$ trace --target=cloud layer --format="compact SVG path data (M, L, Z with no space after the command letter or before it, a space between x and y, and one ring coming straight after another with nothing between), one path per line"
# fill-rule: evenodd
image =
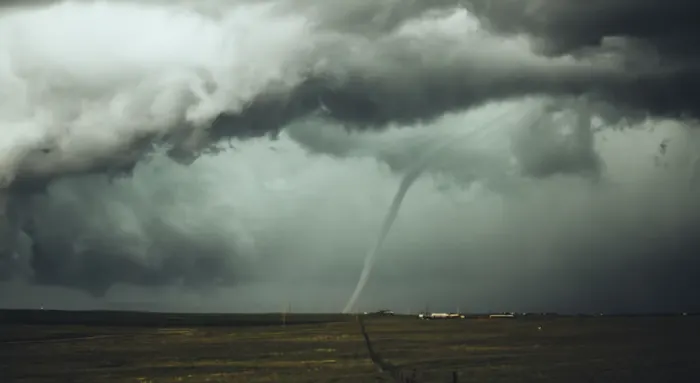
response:
M173 310L181 292L159 292L164 285L202 293L209 306L189 309L277 309L287 301L310 310L339 310L351 290L367 249L402 175L421 164L426 173L409 191L363 304L415 306L430 302L450 308L458 301L479 309L645 310L687 308L696 289L693 234L699 211L689 186L696 160L697 134L686 129L697 115L697 54L688 4L648 1L610 3L561 1L501 2L337 1L218 2L5 2L0 15L0 173L4 185L0 277L15 284L28 283L52 288L25 287L38 297L59 293L66 305L95 305L147 296ZM54 286L83 290L95 298L76 298ZM662 28L657 15L675 16L674 28ZM22 305L16 299L2 295L0 303ZM433 281L434 288L416 286L416 280ZM316 306L303 298L317 293Z
M504 39L481 28L478 20L465 9L436 4L437 10L416 4L403 8L393 1L379 7L376 2L348 3L332 8L301 1L260 3L236 2L226 6L216 2L200 5L201 12L178 4L115 2L70 2L23 8L9 8L1 17L3 49L0 69L4 102L1 113L8 146L1 164L7 184L15 178L28 181L69 173L128 169L155 143L169 143L172 155L182 159L195 156L220 138L255 136L277 131L290 121L321 109L332 118L358 127L381 127L391 122L404 124L433 119L446 112L473 107L492 100L537 94L601 96L609 102L622 93L656 95L653 83L676 78L678 69L652 65L636 70L625 63L627 54L545 57L533 53L529 39L522 37ZM367 27L351 20L364 20L367 13L390 15L369 19ZM219 10L215 18L205 10Z

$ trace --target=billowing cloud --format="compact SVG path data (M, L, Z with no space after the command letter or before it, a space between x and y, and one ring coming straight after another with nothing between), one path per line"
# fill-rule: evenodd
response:
M570 55L578 57L615 57L627 68L647 73L621 87L605 86L598 89L600 95L609 101L652 114L674 116L690 116L697 119L700 113L698 108L700 77L698 69L700 27L693 16L699 11L696 3L680 0L668 1L652 0L594 1L578 2L574 0L493 1L483 0L467 0L464 5L477 15L485 27L504 35L531 36L535 41L536 51L551 57Z
M347 4L336 9L295 6L296 2L234 3L221 7L217 18L177 4L114 2L72 2L26 8L12 8L1 16L3 50L0 54L0 77L5 100L1 115L8 144L1 161L6 184L18 177L20 183L62 174L129 169L155 143L172 145L171 155L181 158L196 156L221 137L244 137L276 132L292 120L323 109L329 117L357 127L381 127L389 123L409 123L434 119L444 113L472 107L492 100L535 94L564 95L624 89L646 77L607 57L543 57L533 53L527 38L503 39L482 29L478 21L466 9L442 7L442 12L431 12L424 6L408 9L403 16L369 34L332 23L342 15L361 17L364 8Z

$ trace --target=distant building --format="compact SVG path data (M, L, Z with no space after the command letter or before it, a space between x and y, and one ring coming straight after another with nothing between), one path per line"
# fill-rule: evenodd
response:
M393 316L396 314L391 310L380 310L376 312L369 312L371 313L365 312L363 313L366 315L385 316Z
M489 318L515 318L515 317L514 313L504 313L502 314L493 314L489 315Z
M419 320L420 319L428 320L437 319L464 319L465 317L464 315L456 313L422 313L418 315Z

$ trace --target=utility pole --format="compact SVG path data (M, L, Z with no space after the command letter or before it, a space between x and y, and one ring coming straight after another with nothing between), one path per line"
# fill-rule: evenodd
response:
M290 311L291 313L291 303L288 303L287 308L282 311L282 326L285 327L286 327L287 317L287 315Z

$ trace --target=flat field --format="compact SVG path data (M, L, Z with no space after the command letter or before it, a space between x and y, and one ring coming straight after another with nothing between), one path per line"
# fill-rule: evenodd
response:
M283 327L281 314L255 315L190 315L100 312L0 311L0 382L290 382L393 382L399 372L409 375L415 370L418 382L452 382L452 373L457 371L459 382L681 382L695 381L700 369L700 317L696 316L486 319L423 321L410 317L365 317L364 324L373 349L387 370L380 372L372 361L357 319L353 316L289 314Z

